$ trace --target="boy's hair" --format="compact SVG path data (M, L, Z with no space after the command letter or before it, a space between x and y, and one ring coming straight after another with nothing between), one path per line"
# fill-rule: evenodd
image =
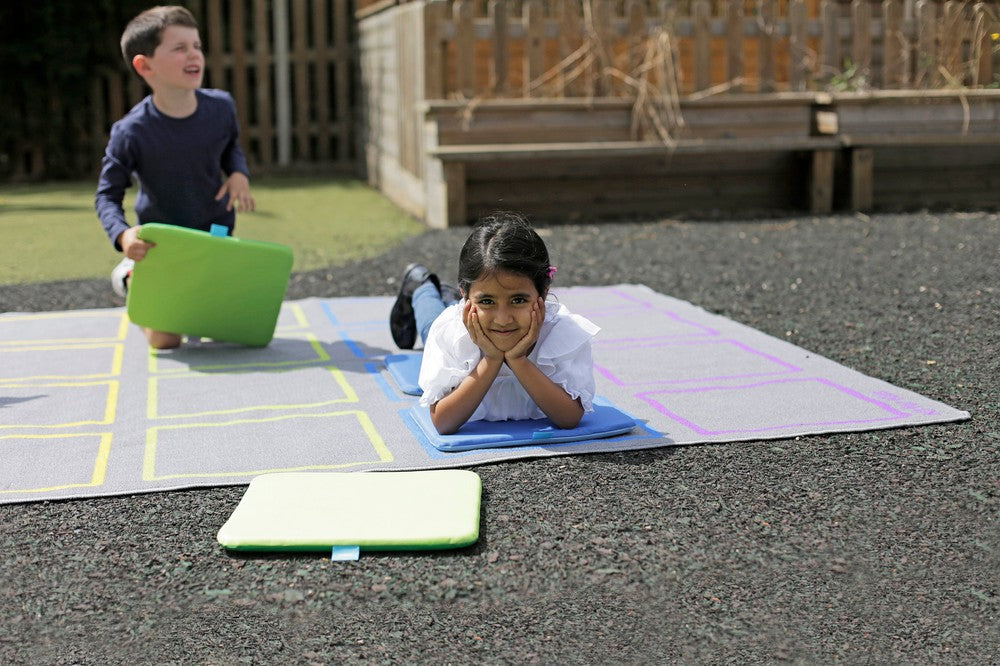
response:
M126 26L121 39L121 50L127 67L132 69L132 61L136 55L141 55L151 56L155 50L160 44L163 32L169 26L176 25L198 29L197 21L189 10L180 6L157 6L144 11L131 20Z
M549 256L545 243L524 217L516 213L501 211L481 218L466 241L460 253L458 275L459 288L467 295L473 281L502 272L508 272L525 276L531 280L540 295L545 296L552 281Z

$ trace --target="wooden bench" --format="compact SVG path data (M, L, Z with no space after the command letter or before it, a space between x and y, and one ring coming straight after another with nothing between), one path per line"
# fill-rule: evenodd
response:
M837 116L838 138L844 148L850 210L869 211L876 207L899 208L954 206L971 207L1000 205L1000 90L884 91L832 95L832 106Z
M681 102L683 125L675 126L675 140L633 138L633 104L626 100L490 100L479 103L431 102L425 108L425 145L426 221L432 228L460 225L493 208L514 208L540 217L569 219L610 215L682 212L717 209L807 209L815 213L829 212L832 207L835 160L840 146L827 121L829 96L812 94L730 96Z

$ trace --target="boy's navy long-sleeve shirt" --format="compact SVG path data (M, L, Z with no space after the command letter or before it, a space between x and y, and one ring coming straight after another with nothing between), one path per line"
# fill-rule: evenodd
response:
M174 118L159 112L148 95L112 127L104 158L95 200L97 213L112 244L127 227L123 206L124 196L134 174L138 183L135 208L139 224L157 222L209 231L212 224L221 224L232 230L235 223L235 210L226 211L228 197L214 201L226 175L239 171L249 176L247 162L238 142L239 130L235 105L229 94L221 90L201 89L196 92L198 104L195 112L186 118Z

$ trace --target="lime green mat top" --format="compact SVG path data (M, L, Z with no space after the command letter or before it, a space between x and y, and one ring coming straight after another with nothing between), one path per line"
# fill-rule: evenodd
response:
M157 244L134 268L127 298L127 309L130 319L137 324L156 330L254 346L265 346L271 341L291 270L293 260L291 248L280 244L211 235L207 232L153 223L140 226L139 238Z
M255 476L234 512L218 532L217 539L226 548L244 550L328 550L333 546L358 546L363 550L407 550L457 548L473 544L478 540L481 493L481 479L476 473L465 470L431 470L427 471L358 473L340 472L291 472Z

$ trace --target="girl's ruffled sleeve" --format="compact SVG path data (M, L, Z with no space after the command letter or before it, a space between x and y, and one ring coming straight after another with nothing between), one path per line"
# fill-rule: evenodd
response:
M586 413L593 411L593 401L596 390L593 368L592 349L592 340L600 330L595 324L582 316L571 314L562 305L549 332L540 345L536 364L542 372L574 398L579 398Z
M480 359L480 350L470 338L461 320L461 310L459 305L453 305L438 317L432 325L424 349L418 383L423 392L420 398L420 404L424 406L432 405L453 391L473 369Z

